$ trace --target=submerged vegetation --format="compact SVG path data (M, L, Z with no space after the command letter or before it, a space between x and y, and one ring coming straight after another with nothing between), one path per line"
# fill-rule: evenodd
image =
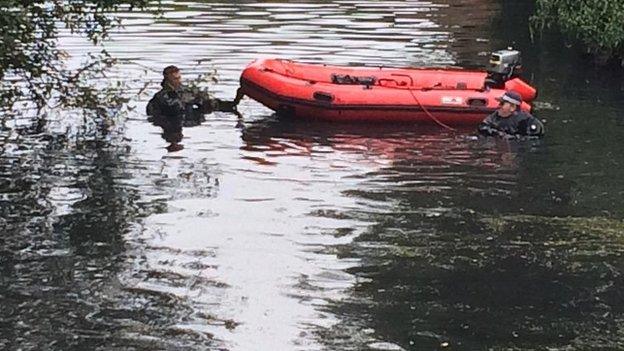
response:
M102 76L116 61L104 50L85 59L79 67L70 68L66 65L69 54L58 48L59 33L65 30L84 37L96 45L106 38L110 30L121 23L114 13L121 11L132 11L136 9L143 9L149 4L149 0L98 0L86 1L36 0L32 1L4 0L0 3L0 98L2 110L8 110L18 101L29 101L40 110L54 101L53 105L64 106L94 107L109 103L117 103L116 99L109 97L102 97L103 93L110 92L110 88L94 87L89 81Z
M589 52L604 60L618 57L624 65L624 1L600 0L585 1L571 0L536 0L536 14L531 18L533 30L541 31L547 28L559 30L569 38L579 40Z

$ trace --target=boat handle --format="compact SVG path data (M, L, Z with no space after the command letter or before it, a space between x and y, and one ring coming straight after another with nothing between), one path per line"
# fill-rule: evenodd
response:
M488 103L488 100L485 98L468 98L467 100L467 104L471 106L485 107Z
M318 92L314 92L313 95L314 99L320 101L327 102L331 103L334 99L334 97L332 94L324 92L316 91Z
M395 73L391 74L391 76L395 76L406 77L410 80L410 86L414 86L414 82L413 78L409 75L405 74L404 74Z
M387 82L394 82L398 88L406 85L407 83L403 81L398 82L400 81L395 80L397 79L382 78L378 80L378 82L380 86L384 86L384 83Z

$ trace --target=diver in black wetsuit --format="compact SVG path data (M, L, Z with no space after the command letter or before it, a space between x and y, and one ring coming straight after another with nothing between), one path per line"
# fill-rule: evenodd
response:
M182 118L186 120L195 119L197 115L201 115L215 111L230 112L235 112L237 105L242 97L242 93L238 90L236 97L233 101L225 101L218 99L209 97L207 93L196 89L188 88L182 85L182 80L179 67L173 66L169 66L164 69L163 74L164 78L161 83L162 89L148 102L146 110L147 114L154 117L159 116L170 118Z
M179 142L183 139L182 126L196 126L204 121L204 114L216 111L237 113L236 107L243 95L239 90L234 101L226 101L209 97L207 93L196 89L188 88L182 85L180 69L175 66L167 66L163 72L162 89L156 93L148 103L145 111L149 117L149 121L163 129L163 138L172 144L168 146L168 151L176 151L183 148Z
M500 103L499 108L493 113L485 118L482 123L478 126L478 131L481 135L488 136L497 136L505 138L514 138L526 136L531 137L541 137L544 133L544 127L541 121L530 114L519 110L519 108L522 103L522 97L516 91L508 91L499 99Z

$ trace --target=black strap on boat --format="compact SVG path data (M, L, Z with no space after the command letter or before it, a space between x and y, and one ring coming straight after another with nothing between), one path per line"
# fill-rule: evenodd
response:
M334 100L334 96L332 94L324 92L318 91L313 93L313 96L315 100L323 102L330 103Z
M361 85L370 86L375 85L376 81L377 81L376 77L372 76L354 76L346 74L332 74L331 79L332 83L336 84L351 85Z

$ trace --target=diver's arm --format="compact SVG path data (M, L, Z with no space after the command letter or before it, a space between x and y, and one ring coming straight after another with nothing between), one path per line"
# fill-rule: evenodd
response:
M151 98L146 106L146 113L148 116L152 116L161 115L161 113L160 109L157 104L156 97Z
M237 106L240 101L244 96L240 88L237 91L235 98L231 101L227 100L222 100L215 98L209 100L205 102L207 113L215 111L226 112L237 112Z
M237 90L235 98L233 102L236 105L240 104L239 103L245 95L242 90L243 89L239 87Z
M236 103L233 101L229 101L225 100L215 99L215 111L228 112L232 112L236 111Z
M493 113L485 118L478 126L477 130L478 130L479 134L486 136L501 136L501 134L504 134L497 126L493 121L494 119L495 113Z

